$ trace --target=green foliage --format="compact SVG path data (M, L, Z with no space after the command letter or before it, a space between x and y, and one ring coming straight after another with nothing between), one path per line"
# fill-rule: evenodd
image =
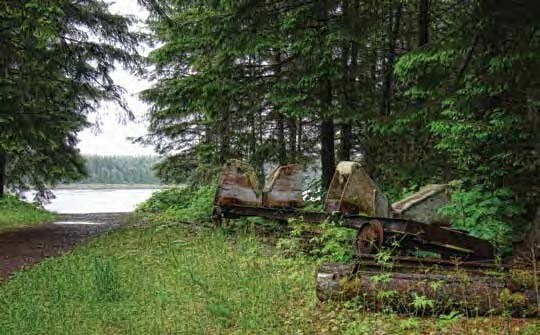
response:
M85 165L88 173L88 177L77 182L84 184L159 184L159 179L154 176L152 169L159 158L154 156L85 156Z
M350 229L339 227L334 224L328 222L324 222L318 225L309 224L301 220L292 219L288 222L291 229L289 235L278 240L277 247L283 255L291 257L302 256L307 256L326 261L340 262L344 263L350 261L354 256L353 244L356 232Z
M0 285L0 327L2 335L65 334L140 334L182 333L191 334L205 334L210 331L219 334L331 334L372 335L374 329L384 334L474 334L479 333L528 335L537 334L540 324L535 318L509 324L505 318L470 318L453 314L440 318L407 318L402 315L370 313L355 302L330 301L316 304L313 292L315 288L313 274L316 270L315 262L300 257L292 258L280 256L272 245L266 244L253 233L232 234L221 230L193 230L188 228L139 226L133 228L122 228L86 243L61 258L50 258L25 271L15 274L9 282ZM428 303L419 298L418 305L420 309Z
M398 200L404 193L428 183L441 183L456 179L464 180L468 185L481 185L491 191L509 186L531 214L539 192L537 143L539 94L536 74L539 68L538 1L526 0L520 7L488 1L431 1L423 11L418 1L365 1L351 0L329 1L208 1L194 2L143 1L152 14L149 25L160 45L150 56L158 82L142 95L152 105L150 133L144 140L155 145L160 152L169 154L163 164L163 174L172 180L189 166L216 167L229 157L241 158L252 163L261 176L267 163L320 162L325 176L331 173L334 156L348 161L353 153L362 154L367 170L393 200ZM427 33L425 39L418 36L419 30Z
M451 202L450 204L440 209L441 214L449 218L455 228L463 229L478 237L490 240L497 246L508 246L511 242L513 236L511 226L518 226L514 219L518 217L524 212L523 206L517 203L513 192L509 189L499 189L495 191L489 191L480 186L476 186L469 190L458 190L452 193Z
M292 260L274 256L271 247L262 244L253 234L231 236L220 230L195 233L188 229L169 228L161 229L148 226L116 231L82 246L62 258L51 259L15 276L10 282L0 285L0 327L2 335L31 334L105 334L109 333L134 334L168 333L205 334L209 331L219 334L238 334L269 333L291 334L300 330L307 333L312 326L309 317L313 304L312 287L314 265L299 259Z
M33 204L27 203L20 200L13 196L8 195L1 199L0 200L0 231L10 229L36 224L52 222L56 217L56 215L45 211Z
M97 298L103 301L109 301L111 302L120 300L120 284L115 264L110 260L106 260L99 258L95 258L94 263L94 286L96 293L95 293Z
M537 17L540 12L540 7L536 1L524 1L521 7L485 1L464 3L453 7L452 11L444 14L454 28L451 39L446 35L436 36L428 46L408 53L400 57L395 67L395 74L404 86L404 94L410 101L417 102L419 109L400 114L393 124L403 124L410 129L411 121L419 116L423 134L433 145L429 163L445 164L444 171L448 177L462 179L470 186L480 185L487 190L494 191L503 188L511 188L519 202L525 205L529 213L533 213L537 205L539 157L533 143L537 142L538 118L537 109L539 96L537 82L532 73L537 73L540 68L540 37Z
M413 300L411 303L412 308L414 309L416 313L420 313L424 316L425 311L430 309L434 307L434 301L424 296L413 293Z
M134 18L111 13L109 9L110 4L100 0L78 1L64 0L56 1L44 0L21 1L2 1L0 14L0 116L0 183L22 189L29 185L41 189L49 185L75 180L85 175L84 163L77 148L77 133L89 125L89 115L96 112L102 101L114 102L127 112L124 116L131 116L122 97L123 89L114 83L110 74L118 64L134 70L140 66L140 60L136 48L142 34L131 31L130 27L135 22Z
M152 197L138 207L137 212L143 215L150 221L154 223L173 223L178 221L201 222L209 221L213 210L213 203L215 192L215 187L211 186L205 186L198 188L170 188L153 194Z

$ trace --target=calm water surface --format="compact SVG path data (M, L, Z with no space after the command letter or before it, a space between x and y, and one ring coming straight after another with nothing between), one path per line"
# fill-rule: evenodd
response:
M134 210L137 205L145 201L155 192L160 191L156 189L106 189L102 190L84 189L72 189L68 190L56 190L52 192L56 195L56 199L52 199L50 204L44 205L47 210L59 213L67 213L71 214L88 213L113 212L130 212Z

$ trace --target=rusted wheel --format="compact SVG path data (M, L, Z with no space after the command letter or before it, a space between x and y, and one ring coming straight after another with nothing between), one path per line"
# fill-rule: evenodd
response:
M383 240L383 228L381 223L377 220L373 220L363 226L358 232L355 242L355 247L357 255L367 254L371 254L376 253L378 249L382 246Z

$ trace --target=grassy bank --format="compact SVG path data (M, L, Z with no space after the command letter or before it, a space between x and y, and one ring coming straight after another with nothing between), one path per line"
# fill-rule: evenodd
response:
M21 227L54 221L56 215L38 208L31 204L19 200L11 196L6 196L0 200L0 232L3 231Z
M430 319L408 318L391 315L364 313L353 305L318 304L314 295L314 272L317 266L313 261L301 258L286 258L279 255L272 246L261 241L254 233L247 231L233 234L220 230L197 230L180 227L148 227L144 228L124 228L92 242L61 258L51 259L28 271L20 273L0 288L0 335L23 334L367 334L481 334L537 334L540 324L530 321L518 321L500 318L466 319L459 315Z
M204 218L208 218L213 191L210 187L194 191L170 189L154 195L132 218L132 224L79 247L65 257L48 260L28 271L19 273L9 282L0 286L0 335L33 334L318 334L382 335L393 334L537 334L540 330L540 322L533 320L517 320L504 317L492 318L469 318L457 313L431 318L414 318L392 314L371 313L352 303L318 303L315 294L314 274L322 255L329 255L329 251L292 256L278 243L274 232L269 234L271 225L262 230L260 222L243 221L239 224L229 223L224 229L212 228ZM177 223L186 220L200 223L191 225Z

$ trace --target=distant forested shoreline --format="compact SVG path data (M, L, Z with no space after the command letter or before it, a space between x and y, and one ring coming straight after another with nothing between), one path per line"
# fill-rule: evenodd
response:
M109 156L89 155L84 157L88 176L76 182L78 184L159 184L160 180L155 176L152 167L160 158L156 156Z

